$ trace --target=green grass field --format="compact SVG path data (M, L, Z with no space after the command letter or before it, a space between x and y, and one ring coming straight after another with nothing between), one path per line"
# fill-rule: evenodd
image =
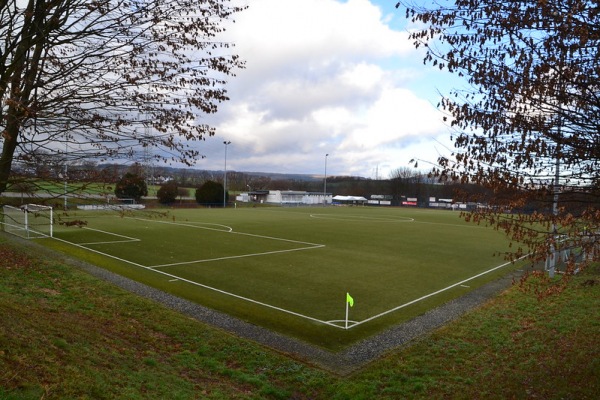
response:
M502 234L491 229L463 222L457 213L444 211L358 207L329 207L325 208L256 208L171 210L165 216L153 210L121 214L105 211L71 212L67 215L57 214L60 221L83 220L88 224L82 228L55 224L54 239L37 239L47 246L176 295L265 327L335 351L440 305L514 269L498 253L508 250L508 243ZM346 292L355 299L346 320Z

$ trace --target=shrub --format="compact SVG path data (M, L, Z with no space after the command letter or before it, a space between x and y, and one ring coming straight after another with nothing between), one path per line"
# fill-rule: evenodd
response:
M223 204L223 199L224 189L223 185L217 182L211 181L207 181L196 190L195 196L197 203L207 205L212 204L214 205Z
M140 200L142 196L147 196L148 192L147 189L147 185L143 177L131 173L127 173L118 181L115 187L115 193L116 197L121 198L130 198L135 200L136 202Z
M179 193L177 183L174 181L169 181L161 186L157 192L157 196L158 200L161 204L168 204L173 203L176 199Z

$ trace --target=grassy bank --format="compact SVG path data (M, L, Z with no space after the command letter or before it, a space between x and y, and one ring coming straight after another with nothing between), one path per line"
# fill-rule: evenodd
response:
M593 399L600 393L600 280L597 268L577 277L561 296L538 300L534 295L513 288L487 304L406 348L399 349L350 376L341 377L296 361L248 341L242 340L171 311L151 301L139 298L70 266L43 260L16 247L0 236L0 399L63 399L67 398L114 399L193 399L297 399L498 398Z

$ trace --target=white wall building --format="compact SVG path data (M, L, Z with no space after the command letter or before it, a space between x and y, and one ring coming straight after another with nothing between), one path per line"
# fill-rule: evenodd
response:
M273 204L286 205L315 205L332 204L332 193L314 192L286 190L288 191L273 190L267 191L258 191L246 193L242 193L236 197L236 201L245 202L252 202Z

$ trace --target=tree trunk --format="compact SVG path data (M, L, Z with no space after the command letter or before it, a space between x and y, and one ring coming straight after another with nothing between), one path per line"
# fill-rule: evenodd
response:
M4 141L2 151L0 158L0 194L6 190L12 166L13 157L18 141L18 124L14 123L13 118L10 118L5 132L3 132L3 137Z

